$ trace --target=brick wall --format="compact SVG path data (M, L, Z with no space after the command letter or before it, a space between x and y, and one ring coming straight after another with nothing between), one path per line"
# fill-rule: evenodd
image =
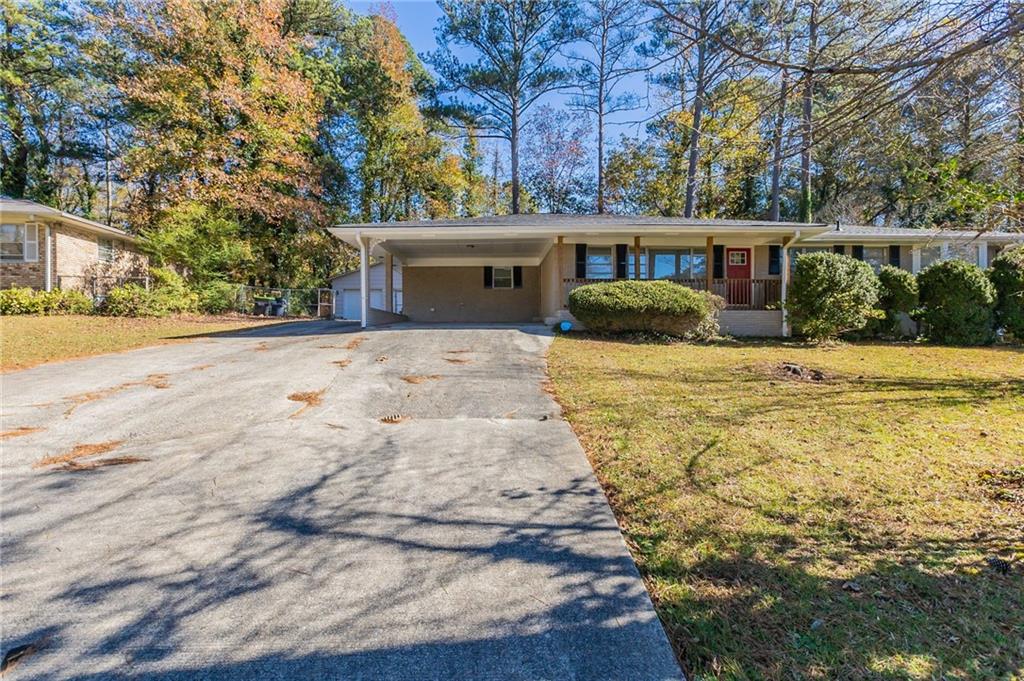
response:
M115 253L115 259L112 263L99 262L98 234L64 224L56 223L51 225L52 286L56 288L78 289L93 293L93 279L100 281L97 292L102 293L105 288L126 278L147 276L148 258L127 241L120 241ZM3 263L0 267L0 289L12 286L24 286L40 289L45 288L45 227L41 225L39 233L39 258L38 262L18 263Z
M106 237L65 225L54 226L53 235L55 244L54 285L69 289L81 289L92 294L94 279L97 283L95 292L99 293L129 277L142 277L146 275L148 259L128 242L115 240L115 257L113 262L100 262L98 240Z

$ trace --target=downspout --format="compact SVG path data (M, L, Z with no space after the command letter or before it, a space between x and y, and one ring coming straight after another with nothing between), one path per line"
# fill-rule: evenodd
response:
M52 240L51 227L48 223L45 228L45 252L44 279L44 287L47 292L51 291L53 282L52 279L53 275L52 268Z

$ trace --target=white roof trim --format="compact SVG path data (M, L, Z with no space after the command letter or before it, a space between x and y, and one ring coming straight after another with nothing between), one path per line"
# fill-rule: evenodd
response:
M55 221L67 223L90 231L117 237L124 240L133 242L137 240L137 237L116 228L41 204L27 200L11 199L0 199L0 215L4 220L11 219L7 216L15 216L28 222L47 221Z

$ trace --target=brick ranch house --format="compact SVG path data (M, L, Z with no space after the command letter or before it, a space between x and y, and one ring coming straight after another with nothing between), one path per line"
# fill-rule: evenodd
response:
M93 296L102 295L110 288L131 281L142 284L148 283L148 257L138 251L136 238L121 230L34 202L3 197L0 201L0 288L15 286L44 290L57 288L81 290Z
M329 229L335 236L360 250L360 320L363 327L406 319L423 322L541 322L549 324L572 319L567 307L569 293L581 284L618 279L669 279L698 290L710 290L727 300L720 320L723 331L732 335L773 336L790 334L782 307L794 261L806 252L831 251L848 254L878 268L887 263L915 272L941 259L961 258L986 268L991 258L1011 244L1024 242L1024 234L1012 233L919 230L864 226L792 223L745 220L709 220L639 216L539 214L476 218L340 225ZM394 311L393 276L385 278L381 309L369 295L371 258L384 262L383 273L391 273L396 262L402 274L403 307L401 316Z

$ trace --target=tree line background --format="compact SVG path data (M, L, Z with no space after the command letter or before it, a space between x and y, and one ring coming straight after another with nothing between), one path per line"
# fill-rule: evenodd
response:
M2 0L0 192L13 198L28 198L139 233L157 265L172 265L194 283L222 280L262 285L317 286L351 262L351 254L324 229L337 222L438 218L530 212L615 213L883 224L892 226L1020 230L1024 222L1024 4L1016 0L685 0L441 0L436 49L418 56L397 27L394 9L384 5L363 16L335 0Z

